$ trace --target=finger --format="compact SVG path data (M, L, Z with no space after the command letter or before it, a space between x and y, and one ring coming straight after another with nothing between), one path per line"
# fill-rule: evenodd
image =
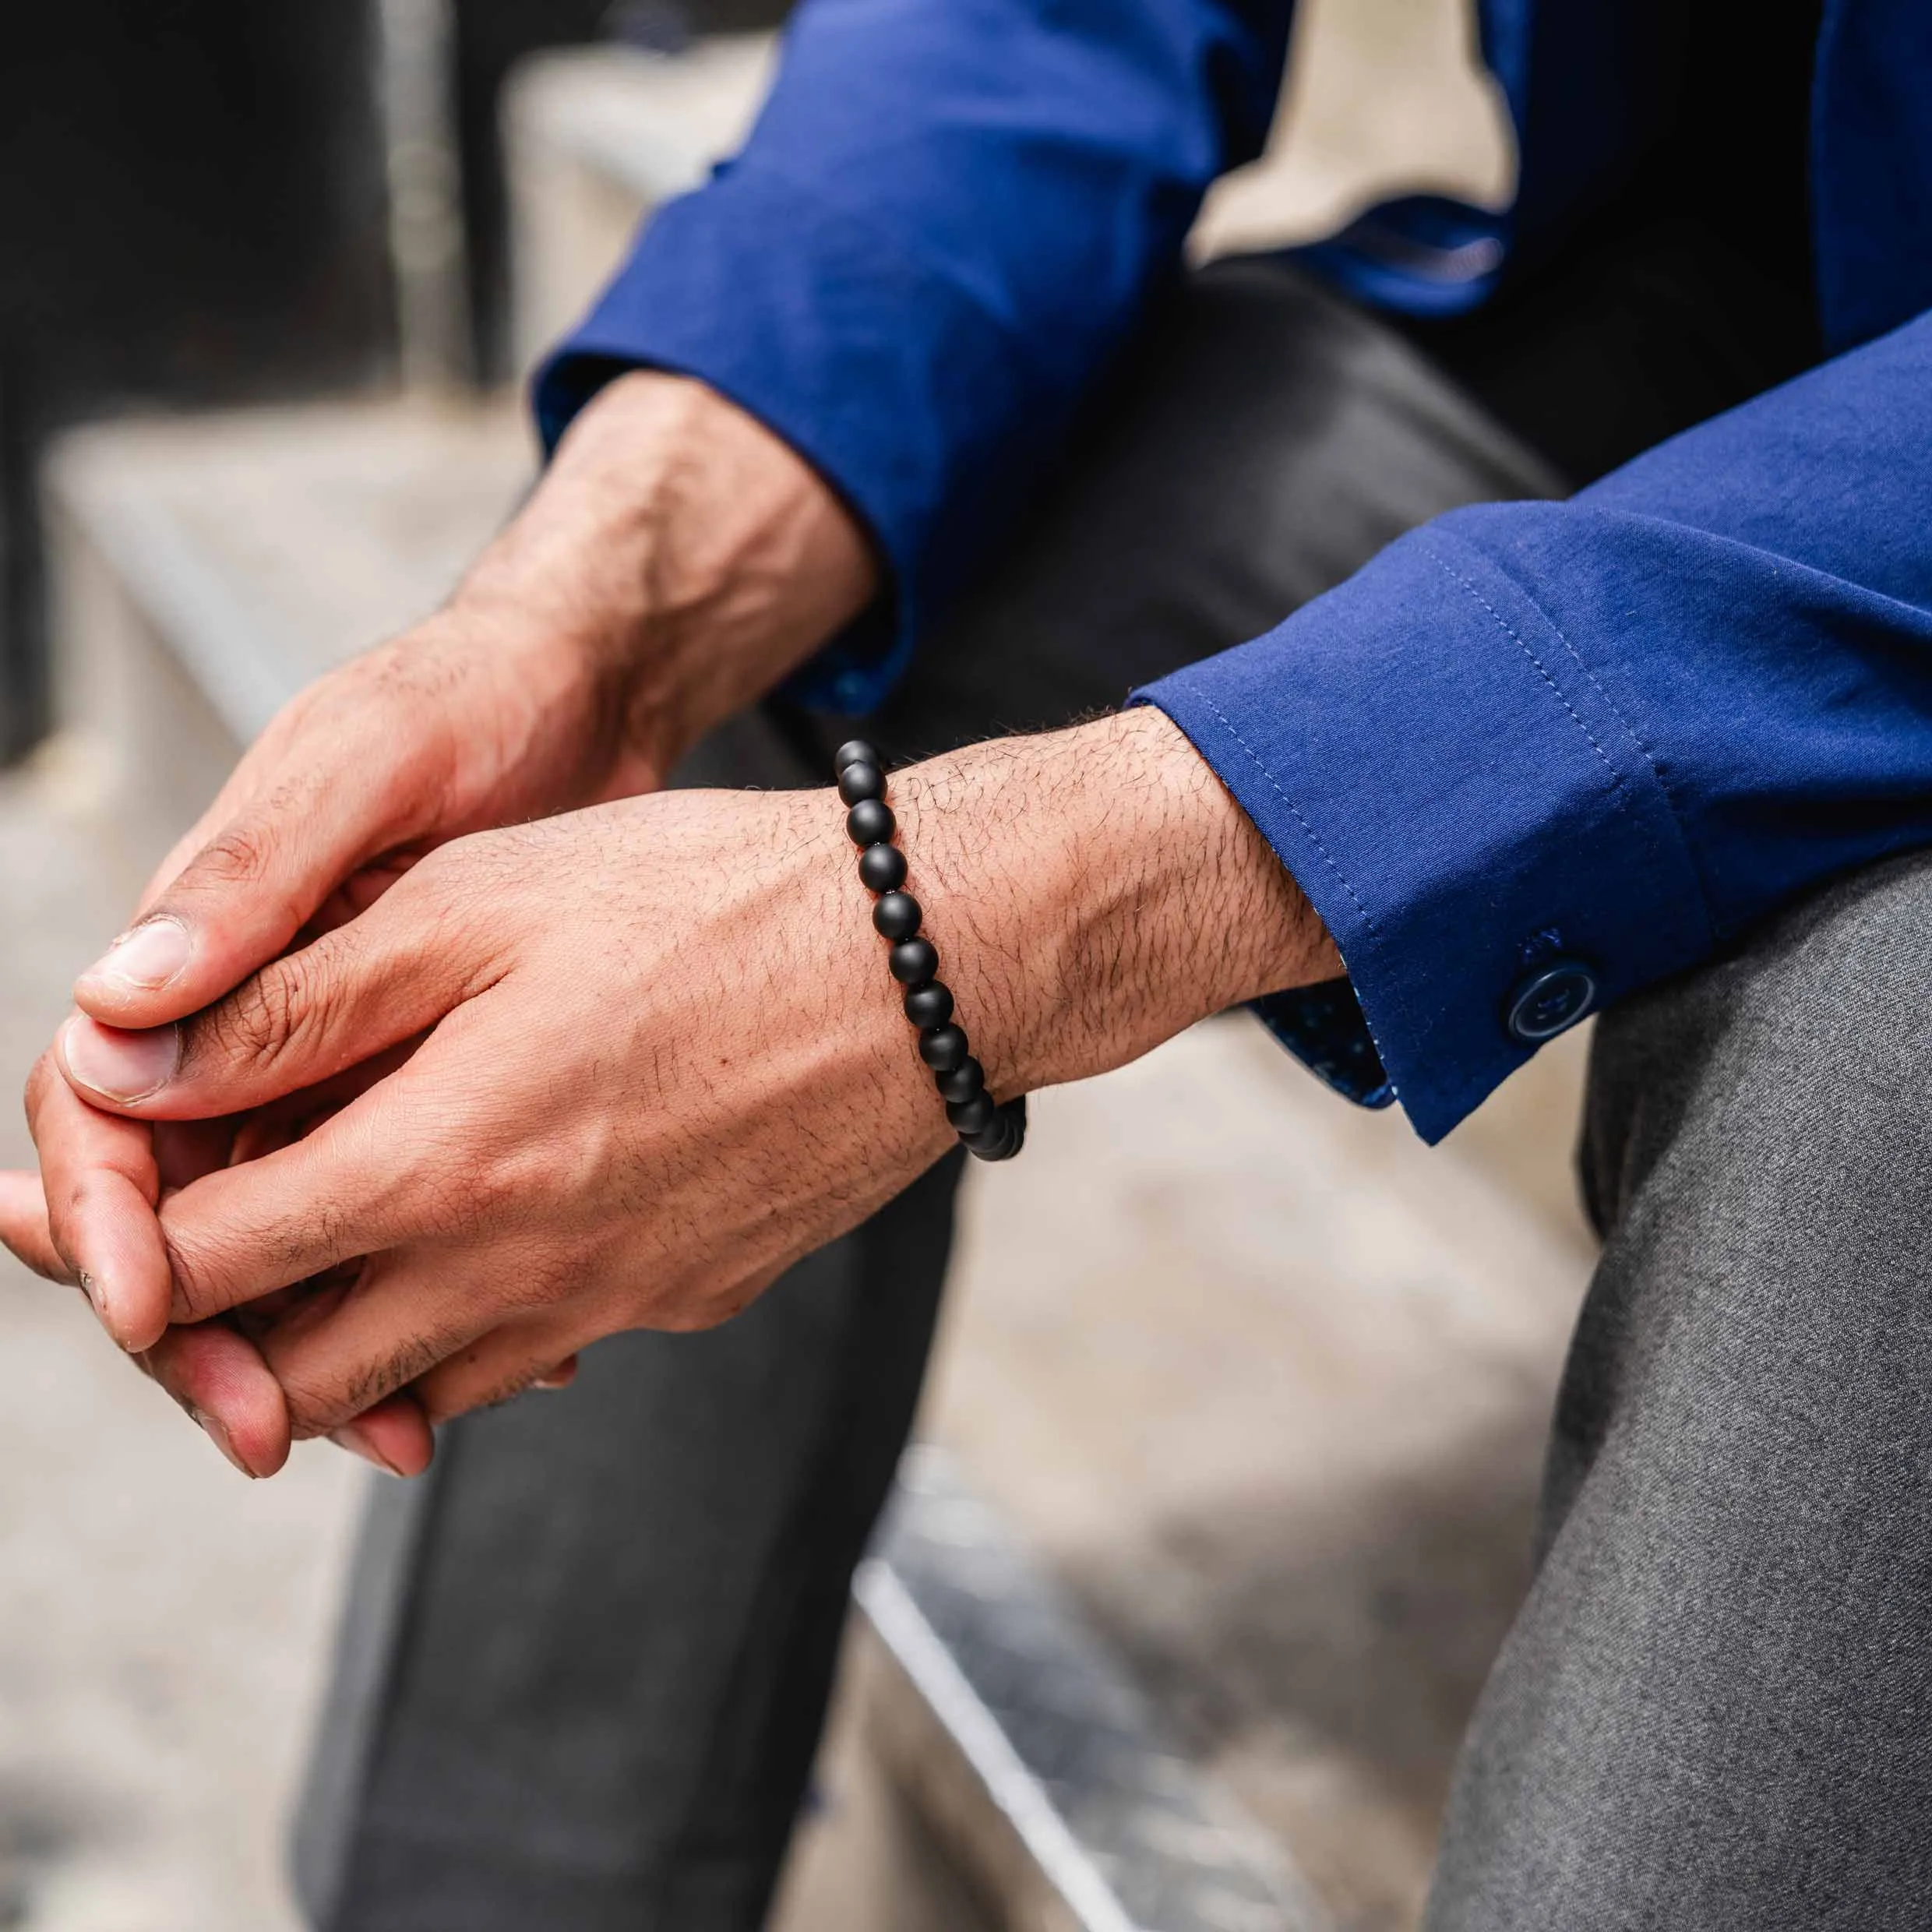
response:
M124 1349L137 1351L153 1345L167 1326L173 1291L168 1254L155 1211L160 1183L151 1126L97 1112L77 1095L50 1059L42 1059L29 1081L28 1121L37 1148L50 1237L63 1263L74 1273L110 1335Z
M535 1316L506 1322L457 1351L414 1382L414 1391L432 1421L438 1424L474 1409L500 1405L531 1389L562 1389L575 1379L578 1366L577 1349L594 1338L583 1332L581 1313L573 1324L559 1315Z
M301 930L302 942L347 923L365 912L418 862L429 847L423 845L400 848L390 851L348 877L321 905Z
M231 1119L179 1123L158 1123L151 1129L160 1197L227 1164L232 1158L239 1124Z
M0 1242L29 1268L51 1281L78 1286L77 1278L54 1244L48 1222L42 1186L37 1173L0 1170Z
M458 1120L453 1098L476 1081L473 1070L459 1083L444 1070L464 1058L468 1007L446 1023L409 1062L292 1144L206 1176L166 1199L160 1213L172 1269L174 1319L196 1321L362 1257L375 1255L422 1237L454 1235L474 1226L485 1203L478 1125Z
M275 781L243 788L231 813L213 829L129 931L76 982L76 1003L100 1021L123 1028L144 1028L179 1018L213 1002L283 950L344 882L382 853L421 833L443 776L428 754L406 762L397 758L393 707L344 717L339 707L320 707L274 752Z
M339 1075L221 1122L203 1123L160 1123L157 1137L202 1126L224 1126L228 1130L228 1158L209 1167L239 1164L294 1144L407 1062L421 1045L424 1036L419 1035L355 1065Z
M266 965L206 1010L178 1023L139 1031L109 1027L78 1014L62 1029L55 1049L69 1079L97 1106L151 1119L210 1118L245 1111L337 1078L356 1064L420 1035L487 982L496 955L487 937L438 882L393 892L367 915Z
M433 1457L434 1438L421 1406L412 1394L404 1391L386 1398L330 1433L330 1440L391 1475L405 1476L421 1473ZM330 1318L361 1278L365 1265L359 1264L333 1271L314 1282L260 1297L220 1318L262 1349L272 1336L286 1339L301 1328Z
M330 1432L328 1440L392 1475L405 1478L422 1474L433 1458L435 1440L429 1423L414 1394L405 1391L387 1398Z
M286 1461L291 1440L288 1411L280 1387L253 1344L224 1322L213 1322L192 1327L171 1327L141 1358L143 1365L204 1431L227 1459L244 1475L256 1478L273 1475Z
M447 1255L407 1250L372 1259L355 1286L321 1319L290 1320L262 1337L263 1356L282 1387L297 1435L333 1434L382 1401L411 1385L489 1331L496 1318L471 1278Z

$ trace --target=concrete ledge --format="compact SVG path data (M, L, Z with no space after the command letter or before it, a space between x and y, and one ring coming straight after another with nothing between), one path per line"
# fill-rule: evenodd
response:
M385 401L126 422L79 430L55 445L42 476L52 559L58 722L97 751L122 825L153 860L204 806L240 752L287 700L330 667L433 610L514 506L534 471L534 446L520 409L507 400L474 407L435 407Z
M661 201L700 185L714 162L740 146L769 86L777 44L771 35L744 34L705 38L675 57L612 47L548 51L521 64L506 86L501 114L512 222L513 350L517 367L527 368L573 325L623 255L640 219Z
M992 1511L968 1491L943 1451L922 1447L908 1454L887 1524L855 1585L857 1605L893 1669L867 1712L867 1737L933 1836L996 1909L998 1923L1055 1932L1318 1932L1330 1923L1285 1856L1159 1736L1146 1701Z

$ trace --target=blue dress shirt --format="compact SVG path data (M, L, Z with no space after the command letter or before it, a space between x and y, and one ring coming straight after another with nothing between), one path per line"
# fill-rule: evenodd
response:
M1817 305L1832 359L1795 381L1659 448L1567 502L1482 506L1438 519L1267 635L1149 686L1271 841L1336 938L1366 1024L1332 992L1262 1003L1276 1031L1336 1084L1370 1102L1398 1097L1419 1133L1437 1139L1562 1024L1722 949L1780 904L1835 872L1932 837L1932 7L1922 0L1825 0L1814 89L1810 171ZM810 669L808 691L845 712L876 701L937 612L989 559L1059 452L1074 414L1178 253L1205 186L1259 150L1276 93L1291 10L1284 0L807 0L793 21L776 87L744 151L703 189L660 210L594 312L538 375L535 403L548 439L614 370L647 364L693 373L757 414L815 464L869 527L889 569L894 622L841 640ZM1502 214L1418 197L1380 208L1305 258L1364 300L1426 314L1480 302L1504 262L1558 238L1615 192L1663 111L1648 48L1681 0L1481 0L1482 43L1518 136L1520 188Z

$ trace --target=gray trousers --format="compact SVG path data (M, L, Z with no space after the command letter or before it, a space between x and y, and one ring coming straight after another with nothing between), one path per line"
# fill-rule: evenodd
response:
M1454 1796L1430 1922L1436 1927L1920 1926L1932 1775L1916 1736L1928 1535L1908 1514L1932 1451L1932 1327L1916 1306L1925 1248L1898 1186L1920 1138L1908 1074L1925 1025L1909 990L1932 898L1909 864L1842 889L1733 961L1630 1007L1602 1027L1588 1122L1588 1180L1607 1247L1567 1374L1553 1440L1546 1547L1535 1587L1483 1701ZM756 1932L816 1743L849 1579L910 1422L939 1303L957 1164L949 1162L712 1334L620 1336L588 1353L577 1385L453 1426L429 1477L381 1494L367 1527L297 1841L300 1889L323 1932ZM1557 488L1542 462L1417 348L1274 267L1239 264L1201 276L1169 302L1022 544L869 731L908 754L1117 702L1133 683L1256 633L1352 571L1400 531L1457 502ZM723 732L687 775L706 782L819 783L841 726L774 705Z
M1586 1193L1606 1244L1571 1348L1553 1427L1539 1570L1482 1698L1458 1771L1428 1923L1434 1932L1658 1928L1895 1932L1932 1925L1932 1224L1918 1195L1932 1169L1927 963L1932 957L1932 857L1899 860L1835 887L1774 925L1742 953L1608 1015L1595 1044L1583 1160Z

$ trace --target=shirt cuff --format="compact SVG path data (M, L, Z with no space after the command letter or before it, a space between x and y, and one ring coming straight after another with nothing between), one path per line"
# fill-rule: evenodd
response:
M890 579L888 605L834 641L788 687L794 696L855 716L874 708L897 679L934 610L952 598L1003 522L1002 507L1024 492L995 432L1016 379L1013 347L1002 327L963 288L874 231L863 220L743 164L728 164L705 189L664 204L588 316L537 371L531 400L545 448L553 448L573 416L605 383L625 370L649 366L696 377L744 408L791 445L835 489L868 531Z
M1419 1133L1437 1141L1546 1039L1592 1010L1705 957L1713 943L1699 880L1676 814L1652 760L1569 641L1507 572L1455 537L1454 514L1394 544L1363 571L1260 639L1193 665L1134 694L1162 709L1186 734L1294 875L1341 952L1373 1056ZM1367 1066L1349 1047L1349 1016L1298 1013L1295 996L1276 996L1262 1006L1278 1035L1318 1070Z

